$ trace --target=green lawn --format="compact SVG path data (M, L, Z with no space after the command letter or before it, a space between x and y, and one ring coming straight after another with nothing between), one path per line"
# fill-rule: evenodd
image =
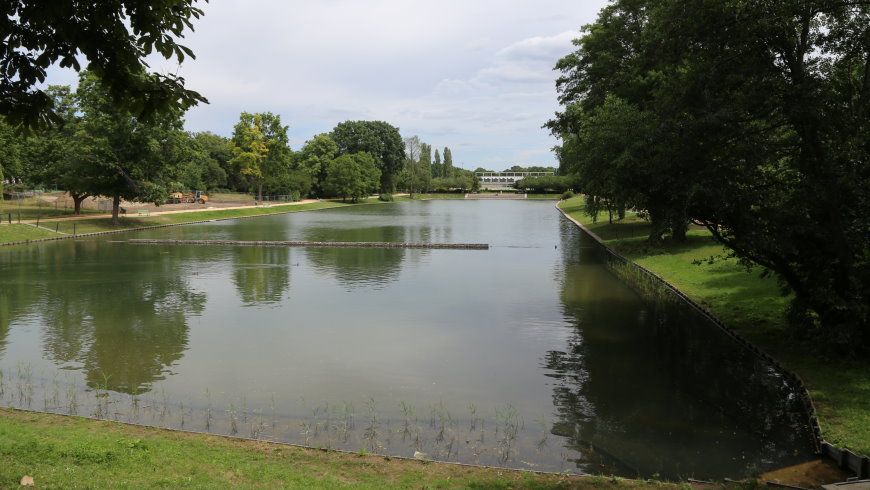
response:
M0 488L16 488L24 475L33 477L37 488L404 488L550 489L613 488L628 489L641 488L678 489L678 485L598 477L580 477L564 475L544 475L500 469L462 466L368 455L330 452L213 436L169 431L73 417L0 409Z
M0 243L4 243L54 237L59 235L51 231L25 224L21 224L13 223L13 224L0 225Z
M72 200L67 198L53 202L31 197L19 200L5 200L0 203L0 220L4 223L8 223L10 219L14 223L20 220L31 220L72 215L74 210L72 206ZM96 214L100 212L95 210L85 209L83 213L91 213ZM59 205L68 203L69 207Z
M465 199L465 193L430 193L428 194L415 194L415 199L445 200Z
M529 193L531 194L527 194L527 199L546 200L557 200L561 199L561 194L533 194Z
M644 239L649 230L648 223L631 214L624 220L610 224L605 213L595 224L584 212L583 198L578 196L562 203L561 207L573 217L602 238L608 246L663 278L688 295L745 338L771 354L803 379L815 403L824 438L831 443L847 447L859 453L870 454L870 362L827 358L810 345L795 341L790 337L785 317L785 311L791 298L782 294L776 280L771 277L762 277L759 266L749 271L734 259L728 259L722 246L715 243L706 230L691 230L686 244L667 243L652 248Z
M345 203L340 201L322 201L322 202L302 204L274 204L267 207L222 210L218 209L140 217L135 215L121 217L119 226L112 225L110 218L105 216L91 219L61 220L44 220L40 222L41 226L66 234L81 234L171 224L176 224L208 220L242 217L326 208L350 205L349 201ZM16 239L18 235L6 230L7 226L1 226L0 231L0 243L25 239L42 238L59 235L43 230L37 230L46 234L35 235ZM17 227L23 227L27 225L13 225Z

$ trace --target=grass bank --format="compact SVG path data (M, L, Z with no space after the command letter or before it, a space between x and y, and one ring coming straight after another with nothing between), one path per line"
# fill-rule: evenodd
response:
M179 224L199 221L264 215L351 205L350 201L346 202L329 200L314 203L296 204L292 203L271 205L267 207L254 207L238 209L216 209L149 216L129 216L119 218L120 223L117 227L111 223L111 218L104 215L100 217L58 220L46 219L39 222L41 228L23 224L0 225L0 243L4 243L73 234L80 234L172 224Z
M582 477L562 475L544 475L500 469L461 466L360 454L329 452L261 442L179 432L64 416L0 409L0 488L17 486L24 475L32 476L38 488L152 488L156 487L213 488L241 487L248 488L523 488L535 489L598 488L640 489L644 488L677 489L677 485L599 477Z
M47 194L48 198L53 200L44 200L39 198L31 197L15 200L5 200L0 203L0 221L7 223L11 220L13 224L22 220L30 220L39 218L43 219L55 217L70 216L74 214L73 201L70 199L58 199L55 195ZM82 209L82 213L89 214L98 214L101 212L91 209Z
M57 233L41 228L25 224L21 224L13 223L14 224L0 225L0 243L5 243L55 237L59 235Z
M745 338L768 352L803 379L815 404L824 438L833 444L846 447L866 455L870 454L870 361L847 360L826 356L813 346L792 339L785 318L785 311L791 298L782 294L774 278L761 276L761 267L749 271L734 259L725 258L726 252L705 230L691 230L686 243L667 243L653 247L645 241L650 226L634 214L610 223L606 214L600 215L597 224L584 211L583 197L576 197L559 204L562 209L604 240L605 244L628 258L658 275L688 295Z

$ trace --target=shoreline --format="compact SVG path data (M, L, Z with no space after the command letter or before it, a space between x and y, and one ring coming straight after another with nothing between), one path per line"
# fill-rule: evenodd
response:
M837 463L841 468L856 474L861 478L870 478L870 457L850 451L848 447L840 447L826 440L818 416L816 405L809 386L794 368L789 367L755 343L749 340L736 329L722 322L716 315L700 304L701 300L697 300L679 288L665 277L624 256L618 251L607 245L608 240L604 239L566 211L562 206L563 200L555 205L562 215L595 240L604 250L659 282L679 296L688 304L712 320L731 337L758 356L769 362L787 376L793 379L802 393L806 412L816 438L815 442L819 455Z

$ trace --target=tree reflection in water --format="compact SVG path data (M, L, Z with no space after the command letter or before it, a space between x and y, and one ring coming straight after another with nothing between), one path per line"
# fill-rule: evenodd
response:
M146 392L154 382L163 379L171 365L182 357L188 342L188 317L201 313L205 303L205 293L192 291L188 277L192 262L180 248L167 252L158 247L139 247L95 241L80 241L52 245L52 254L43 254L41 246L22 248L14 253L2 254L4 265L3 292L12 291L7 286L16 285L19 292L18 306L3 318L5 328L19 316L36 315L42 325L43 349L47 358L67 367L80 363L88 385L126 393ZM115 261L100 257L127 254L124 270L117 270ZM197 260L209 260L200 253Z
M591 240L566 221L561 230L564 270L559 272L564 312L576 324L564 351L548 351L544 363L554 381L553 398L559 417L551 432L566 437L569 445L584 454L577 467L590 472L615 472L627 475L691 476L686 468L692 468L692 474L712 478L758 471L808 460L812 454L812 440L806 418L795 398L796 390L771 365L732 339L706 318L677 300L637 303L624 288L607 286L618 280L598 265L604 256ZM756 466L747 466L746 461L756 461Z

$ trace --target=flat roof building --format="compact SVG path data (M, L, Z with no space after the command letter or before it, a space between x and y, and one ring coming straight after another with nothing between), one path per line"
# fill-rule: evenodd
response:
M475 175L479 180L481 189L491 189L495 190L508 189L513 189L514 183L527 177L554 176L555 172L476 172Z

